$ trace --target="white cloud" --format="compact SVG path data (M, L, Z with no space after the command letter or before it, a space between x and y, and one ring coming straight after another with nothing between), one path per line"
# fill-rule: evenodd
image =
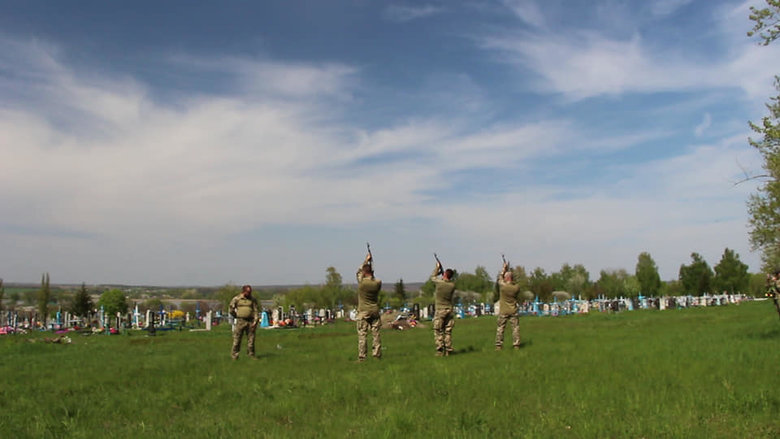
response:
M694 132L697 137L701 137L710 127L712 122L711 116L709 113L705 113L702 122L694 128Z
M659 16L663 16L670 15L674 13L679 9L684 6L690 3L693 0L656 0L651 2L650 9L653 15Z
M429 4L426 5L417 5L413 6L401 5L391 5L386 8L384 12L385 18L391 21L402 22L406 22L442 13L446 9Z
M232 57L200 58L182 54L170 57L170 61L174 66L210 73L218 77L218 82L232 84L237 98L243 95L252 100L258 96L282 100L298 99L309 100L316 98L347 98L350 90L354 85L359 70L353 66L337 63L295 63L291 62L285 63L269 59L253 59Z
M395 256L385 262L397 275L411 281L423 278L411 274L425 245L448 251L461 269L470 269L503 251L516 255L517 262L556 269L563 263L586 262L591 270L622 265L649 249L659 263L701 248L712 254L726 241L745 256L743 187L728 193L736 161L751 163L736 152L745 146L737 138L711 145L691 146L688 154L643 165L626 165L620 174L630 176L605 187L586 180L574 187L564 182L546 186L531 183L521 189L485 196L477 204L467 204L454 194L434 199L431 192L449 192L452 174L481 168L555 173L561 156L623 150L663 134L651 132L587 134L570 120L560 119L495 124L474 130L454 119L412 118L407 122L368 131L319 115L324 103L339 102L350 93L350 82L361 72L349 66L232 60L222 63L225 73L252 94L196 95L170 106L152 100L144 85L135 81L74 73L54 52L40 45L18 44L15 59L26 58L23 77L25 92L48 105L31 106L22 101L7 100L0 112L0 188L0 203L9 214L0 219L0 246L16 250L0 260L0 265L16 272L38 274L54 264L72 281L82 281L75 272L109 281L171 283L192 273L191 282L221 282L214 273L254 273L262 283L290 283L287 272L303 282L321 278L320 265L342 262L339 239L327 235L273 244L275 255L264 254L266 241L253 241L231 250L232 237L248 235L268 227L358 229L384 240ZM309 272L285 271L304 252L318 255ZM63 124L51 110L79 113ZM246 261L255 256L269 266L261 269ZM191 59L192 65L217 70L216 65ZM11 74L2 87L14 87Z
M758 47L743 35L748 26L743 17L743 30L734 36L735 29L729 21L745 8L735 10L723 10L715 21L723 24L719 33L714 33L711 38L720 40L732 47L724 57L705 59L701 53L687 53L684 45L657 47L645 43L640 33L634 32L630 39L608 36L609 29L576 28L556 31L541 28L534 32L521 32L513 34L505 31L484 37L479 41L483 48L499 53L501 61L515 65L524 72L530 70L538 76L538 88L546 92L559 93L575 101L597 96L678 91L698 91L716 88L741 88L750 100L772 93L773 74L780 70L780 46Z
M733 138L716 145L702 145L681 156L628 167L627 177L607 185L587 185L578 188L577 197L560 198L555 193L572 190L564 184L559 187L533 185L519 191L485 199L482 203L457 205L450 208L446 223L451 235L470 237L463 246L469 250L489 245L500 246L486 251L511 253L513 262L532 268L539 265L549 272L557 270L564 263L583 263L597 278L599 270L607 268L625 268L632 273L638 254L648 250L658 263L663 279L675 279L680 264L688 262L690 252L697 251L703 254L712 265L716 264L726 246L737 250L745 261L756 264L756 255L750 253L745 233L746 215L743 202L754 187L750 185L734 185L738 171L735 163L738 158L748 161L756 159L754 152L745 149L741 139ZM461 257L470 259L469 267L488 255L469 256L465 251Z
M540 28L545 26L545 19L543 14L535 2L526 0L502 0L503 4L513 12L520 19L527 24L533 27Z

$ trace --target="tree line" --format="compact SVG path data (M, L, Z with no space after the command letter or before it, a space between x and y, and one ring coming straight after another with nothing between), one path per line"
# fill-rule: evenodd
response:
M651 297L689 295L700 296L704 294L739 293L759 297L765 294L765 274L749 274L747 264L743 263L736 251L726 248L719 262L712 268L702 256L695 252L691 254L691 262L680 266L677 280L661 281L656 263L648 252L642 252L638 257L634 272L630 273L625 269L601 270L598 279L592 280L589 271L581 264L563 264L559 271L548 273L540 266L530 271L519 265L513 267L514 278L522 287L543 302L552 301L552 292L565 291L576 297L587 299L647 296ZM325 283L318 285L309 285L276 294L272 298L274 306L293 307L299 310L314 308L354 307L358 301L354 287L344 285L341 276L334 267L327 267ZM455 271L455 282L461 304L490 303L497 301L497 279L483 266L477 266L473 273ZM433 303L435 286L429 278L418 291L407 292L402 278L391 287L383 286L379 299L381 305L393 308L415 304L426 306ZM227 285L219 290L218 297L225 304L241 290L236 285Z
M577 298L587 299L647 296L667 296L739 293L755 296L764 296L766 276L762 274L750 274L746 265L735 251L726 248L719 262L712 268L699 253L692 253L690 263L680 265L677 280L661 281L656 263L648 252L639 253L633 274L624 269L600 270L598 279L591 279L591 275L583 265L564 263L559 271L548 273L540 267L529 270L519 265L512 267L515 281L526 291L543 302L551 302L555 291L565 291ZM119 288L109 288L102 291L90 291L84 283L75 291L61 291L55 299L47 272L42 276L40 289L34 291L38 315L50 318L56 308L71 312L75 316L86 317L101 307L110 315L127 313L134 302L139 304L140 311L165 309L169 310L173 308L170 302L159 296L140 298ZM357 295L353 286L344 284L341 274L332 266L326 269L324 283L262 293L274 306L293 307L299 310L311 308L350 309L357 305ZM491 303L497 300L497 276L492 276L484 266L477 266L473 272L454 272L458 299L462 304ZM385 285L380 295L380 304L395 308L417 304L424 306L434 303L434 284L428 279L418 291L408 292L402 278L391 286ZM225 309L230 300L241 291L239 286L230 283L218 288L202 289L205 293L199 294L201 302L183 304L177 308L194 315L197 305L204 313L211 308L206 300L219 302L215 309ZM7 294L0 278L0 312ZM8 300L14 304L18 298L9 295ZM96 294L99 300L92 301Z

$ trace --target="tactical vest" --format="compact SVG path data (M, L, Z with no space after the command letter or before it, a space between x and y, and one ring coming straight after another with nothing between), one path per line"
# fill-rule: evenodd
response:
M512 315L516 313L518 308L518 297L520 290L520 286L512 283L504 283L500 285L500 298L499 302L500 312L503 315Z
M454 281L439 280L435 282L435 300L436 308L453 308L453 297L455 289L455 285Z
M375 313L379 312L378 296L382 286L381 280L375 279L369 278L371 277L362 279L358 286L358 312L364 312Z
M253 317L253 301L250 299L241 297L236 303L236 314L238 318L243 318L245 319Z

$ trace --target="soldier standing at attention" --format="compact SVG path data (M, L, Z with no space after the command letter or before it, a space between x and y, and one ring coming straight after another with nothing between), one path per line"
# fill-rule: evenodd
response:
M241 293L235 296L231 301L228 308L230 315L234 317L235 323L233 333L233 341L231 355L234 361L238 359L242 340L244 333L246 333L247 339L247 355L251 358L255 358L255 350L254 346L255 338L255 332L259 319L259 309L257 300L252 295L252 289L250 285L243 285Z
M513 272L509 268L509 264L505 262L502 269L498 282L499 286L499 313L497 321L497 327L495 345L495 350L501 350L503 345L505 328L508 320L512 323L513 348L520 349L520 338L519 323L517 314L518 308L518 297L520 294L520 286L513 282Z
M372 354L374 358L381 359L381 341L380 332L381 320L378 300L378 296L382 286L382 282L374 277L373 266L373 258L369 251L363 263L359 268L356 274L358 285L358 312L357 317L358 349L358 361L362 362L366 359L367 353L367 346L366 341L369 328L372 333Z
M453 297L455 289L455 283L452 278L454 273L452 269L443 270L441 263L437 260L436 267L432 273L431 278L435 285L435 311L433 321L433 327L435 339L436 352L436 356L446 356L453 352L452 343L452 331L454 324L453 301Z

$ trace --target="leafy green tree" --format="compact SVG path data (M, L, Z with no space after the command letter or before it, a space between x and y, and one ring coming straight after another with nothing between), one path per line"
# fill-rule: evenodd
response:
M196 304L192 302L185 302L187 303L182 303L179 308L180 310L186 314L189 313L191 317L194 317L195 315L196 308Z
M215 294L216 299L221 303L222 309L226 311L231 300L237 295L241 292L241 288L233 283L228 283L217 290Z
M158 311L163 307L163 303L161 299L157 298L151 298L144 302L142 306L144 310L150 310L154 312Z
M765 46L780 37L780 0L765 0L767 5L765 8L750 7L751 13L748 18L755 23L753 29L746 34L751 37L758 35L761 40L761 44Z
M125 295L120 289L112 289L102 293L98 301L98 305L103 307L104 311L110 316L114 315L118 312L123 314L128 311L128 303Z
M516 284L520 286L520 292L531 291L531 283L530 278L526 272L525 267L519 265L512 268L513 275L513 279ZM499 299L499 292L496 283L496 287L494 292L493 301L495 304Z
M189 289L183 290L183 291L180 297L183 299L189 300L198 299L202 298L202 296L198 291L196 288L191 288Z
M771 98L767 106L770 115L763 117L760 123L750 123L750 128L761 137L757 139L750 138L749 143L758 150L762 157L765 174L756 177L764 180L758 192L750 196L748 203L750 234L750 242L753 249L761 250L762 268L765 272L771 272L780 266L780 94ZM755 23L748 36L758 35L765 46L776 40L780 34L780 0L766 0L767 8L750 7L750 19ZM780 93L780 77L775 76L775 87Z
M466 272L464 273L460 273L455 279L456 289L460 291L467 291L481 293L491 291L494 283L484 266L477 266L474 274Z
M421 296L425 298L432 298L434 294L435 290L435 285L433 281L429 278L421 287L420 289L421 293Z
M475 276L478 283L478 288L475 292L483 293L491 290L494 283L491 276L487 271L486 267L480 265L475 268Z
M45 328L47 323L48 317L48 305L51 297L51 293L48 273L42 274L41 287L38 293L38 309L39 317Z
M590 300L596 299L600 297L605 296L605 292L598 280L588 286L585 290L583 295L585 299Z
M605 270L601 270L599 278L596 282L597 286L597 290L599 294L609 298L613 298L618 296L620 292L622 283L617 278L614 271Z
M529 287L531 292L543 302L548 302L552 299L553 285L549 277L542 268L538 267L533 270L533 271L529 277Z
M73 297L70 308L70 310L75 316L82 317L87 317L94 307L94 305L90 296L84 283L83 282L80 288Z
M656 264L650 254L646 252L642 252L638 257L638 261L635 270L635 275L639 283L640 291L644 296L657 296L661 288L661 281Z
M27 289L22 292L22 299L24 304L28 306L32 306L38 303L40 293L40 289Z
M460 291L475 291L480 288L479 281L477 277L473 274L469 272L460 273L456 282L456 289Z
M641 287L640 283L636 276L627 274L626 278L623 281L623 292L622 296L631 298L632 297L638 297Z
M284 306L288 307L294 306L299 312L311 307L325 306L322 303L322 294L323 288L310 285L306 285L300 288L289 290L285 296Z
M560 271L551 273L549 278L554 290L566 290L567 286L566 285L568 281L572 274L572 267L568 263L564 263L560 270Z
M405 303L407 299L407 296L404 283L402 278L397 282L395 283L394 287L394 291L395 297L399 300L401 304Z
M618 297L635 295L638 291L639 284L633 277L627 273L625 269L617 270L602 270L598 281L596 282L598 286L596 291L601 295L611 298L618 298Z
M750 230L750 242L753 249L761 250L763 270L769 272L780 266L780 121L780 95L770 99L771 103L767 105L771 116L764 117L760 124L750 124L752 130L762 136L760 140L749 139L750 144L758 150L762 157L765 175L761 176L764 180L757 193L751 195L748 201L748 206ZM775 87L780 92L780 78L776 78Z
M358 301L357 294L356 290L347 287L343 287L340 292L335 304L349 307L347 306L357 306Z
M679 280L670 280L672 281L662 282L662 283L659 295L662 296L680 296L685 294L682 284Z
M762 273L749 274L749 294L755 297L764 297L768 287L767 282L767 276Z
M731 293L748 292L749 282L748 266L741 261L738 255L733 250L726 248L719 263L714 267L715 275L712 282L713 287L715 291L720 292L725 291Z
M323 307L324 308L333 309L342 294L343 289L342 277L335 268L336 267L331 266L326 269L326 280L321 289L320 294L316 294L312 297L309 298L309 306Z
M550 280L553 286L554 290L563 290L569 292L573 296L577 296L582 294L589 283L589 273L582 264L577 264L572 266L567 263L564 263L559 271L551 274L550 276Z
M707 263L697 252L691 253L692 263L689 265L681 265L679 272L679 279L682 284L684 292L698 296L709 292L711 288L711 284L713 276L713 272Z
M272 298L274 308L275 307L284 306L286 294L282 293L276 293L278 294L274 294Z

